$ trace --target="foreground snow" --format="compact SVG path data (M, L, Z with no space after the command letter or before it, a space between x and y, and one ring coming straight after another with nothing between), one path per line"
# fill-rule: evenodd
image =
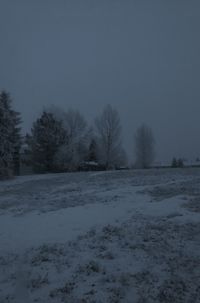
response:
M98 302L200 302L200 169L164 170L134 171L126 171L99 173L82 173L24 177L0 183L0 302L74 302Z

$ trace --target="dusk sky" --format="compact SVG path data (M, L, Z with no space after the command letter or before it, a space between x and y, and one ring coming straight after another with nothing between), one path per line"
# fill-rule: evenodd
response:
M156 140L156 152L158 160L171 160L172 156L192 158L200 157L200 0L98 0L0 0L0 89L5 89L10 92L14 102L15 109L22 113L23 125L24 132L30 129L32 123L38 116L44 106L54 104L65 109L72 107L80 110L90 124L108 102L119 110L122 122L124 142L129 155L133 149L133 135L137 127L144 122L152 127Z

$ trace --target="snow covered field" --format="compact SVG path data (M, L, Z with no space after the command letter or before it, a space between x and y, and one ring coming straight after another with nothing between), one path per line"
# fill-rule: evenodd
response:
M77 173L20 177L13 180L0 183L0 303L8 302L27 303L31 302L52 303L62 302L71 303L115 303L120 302L135 303L156 302L193 303L200 302L200 169L158 169L154 170Z

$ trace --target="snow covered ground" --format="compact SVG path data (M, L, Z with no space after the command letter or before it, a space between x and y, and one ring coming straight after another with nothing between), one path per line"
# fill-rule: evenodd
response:
M125 302L129 303L156 302L181 302L190 303L200 302L200 169L165 169L86 173L56 174L21 177L0 183L0 302L33 303L31 302L54 303L60 302L73 303L110 303Z

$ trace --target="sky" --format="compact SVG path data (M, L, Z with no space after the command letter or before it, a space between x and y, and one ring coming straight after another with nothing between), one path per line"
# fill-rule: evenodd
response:
M102 110L105 105L109 103L119 111L123 128L123 141L129 155L133 155L133 139L135 131L142 123L146 123L152 128L156 142L156 153L158 161L170 161L173 156L191 159L200 156L200 40L199 36L200 26L200 0L194 0L55 0L0 0L0 89L6 89L12 96L15 109L22 113L23 125L23 132L29 131L33 122L45 106L54 104L64 109L73 108L78 109L90 123Z

